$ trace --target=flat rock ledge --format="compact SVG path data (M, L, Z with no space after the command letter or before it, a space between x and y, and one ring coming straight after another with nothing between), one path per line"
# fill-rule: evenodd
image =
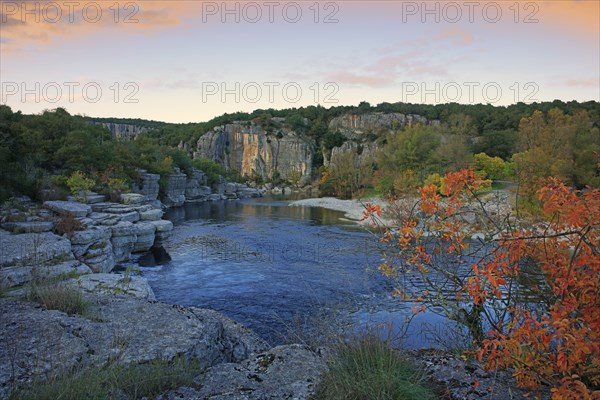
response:
M83 275L70 281L69 284L77 288L82 291L90 293L117 294L126 294L138 298L152 301L156 300L154 293L148 282L145 278L138 276L130 276L121 274L107 273L99 273L95 274Z
M136 297L135 293L126 294L98 293L98 282L103 282L103 275L88 275L79 283L85 298L91 304L87 316L71 315L55 310L46 310L34 303L14 298L0 298L0 395L0 399L8 398L15 387L26 385L36 378L43 378L59 371L75 370L104 364L110 359L124 364L143 363L156 359L171 359L178 357L197 361L207 370L195 378L196 385L192 388L183 387L163 394L162 399L307 399L312 393L319 376L326 367L324 356L300 345L288 345L271 348L253 332L242 325L212 310L171 305ZM91 292L85 289L89 284Z
M84 296L91 303L88 317L69 315L59 311L46 310L37 304L12 298L0 298L0 372L0 399L8 398L15 385L25 385L37 377L42 378L58 371L83 368L103 364L110 359L115 359L124 364L147 362L154 359L172 359L180 355L189 360L198 360L201 366L208 367L222 363L238 363L252 355L263 352L268 348L267 344L254 333L241 325L213 311L196 308L188 308L149 301L126 295L88 293Z
M182 387L157 397L161 400L197 399L218 400L251 400L308 399L313 393L319 377L326 369L324 358L319 352L315 352L303 345L293 344L279 346L240 363L222 363L209 368L206 373L197 377L194 381L199 388Z

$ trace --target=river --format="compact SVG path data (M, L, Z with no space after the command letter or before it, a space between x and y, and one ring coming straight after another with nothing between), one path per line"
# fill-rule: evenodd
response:
M389 296L391 285L376 271L381 259L376 236L344 218L343 213L316 207L288 207L289 199L273 197L235 201L202 203L169 210L165 216L176 224L173 234L165 246L173 259L165 265L140 268L154 290L157 300L180 305L214 309L252 329L272 344L283 343L299 329L321 329L333 316L342 331L349 334L375 328L384 336L388 335L391 327L394 335L402 331L405 319L412 314L412 304L404 304ZM445 328L450 322L432 313L422 313L413 320L402 344L409 348L441 346L440 338L448 338Z

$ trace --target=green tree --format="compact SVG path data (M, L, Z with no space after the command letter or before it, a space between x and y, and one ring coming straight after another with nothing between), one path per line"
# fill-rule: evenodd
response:
M378 166L391 172L411 169L420 173L422 179L434 170L439 168L439 159L438 161L436 150L440 144L441 135L434 127L418 125L389 136L386 144L379 153L378 160Z
M506 175L507 171L507 167L505 161L499 157L491 157L484 153L474 154L472 161L472 165L476 172L480 172L483 173L483 178L486 178L494 180L499 180L503 179Z

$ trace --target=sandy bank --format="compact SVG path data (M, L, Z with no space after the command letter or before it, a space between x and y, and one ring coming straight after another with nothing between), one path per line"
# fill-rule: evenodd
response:
M331 197L324 197L322 198L311 198L290 202L289 206L320 207L332 210L344 212L346 218L364 225L369 225L372 221L360 221L363 217L365 206L368 203L379 205L385 209L387 205L386 201L379 198L360 199L344 200ZM385 226L392 222L382 218L382 222Z

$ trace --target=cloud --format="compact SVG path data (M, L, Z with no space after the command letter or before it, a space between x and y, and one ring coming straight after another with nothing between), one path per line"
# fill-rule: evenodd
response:
M564 81L564 85L572 87L594 88L596 88L600 87L600 78L590 78L588 79L573 79Z
M335 72L328 76L330 80L338 84L345 84L362 86L375 87L381 87L385 86L389 83L389 79L383 76L379 75L363 75L347 72Z
M472 41L472 35L464 30L454 28L450 30L444 30L433 34L422 36L412 40L405 40L394 45L383 48L374 49L375 60L365 65L357 64L356 60L352 60L350 65L339 65L326 75L331 80L339 84L345 84L375 88L392 85L400 80L404 81L446 77L450 75L449 68L456 63L468 60L463 57L454 57L449 60L439 57L439 51L446 48L450 45L463 47L469 45Z
M24 0L20 1L1 1L0 20L2 27L0 34L0 39L5 45L2 51L14 51L21 50L32 44L41 43L46 44L58 42L67 38L76 38L97 33L108 29L112 30L117 29L129 32L149 32L179 26L185 20L201 13L203 1L173 1L163 2L147 0L118 3L105 1L91 2L64 2Z
M472 34L464 30L457 28L452 28L441 32L434 36L434 40L444 40L448 39L453 40L457 40L459 44L464 45L468 45L473 42L473 38Z

